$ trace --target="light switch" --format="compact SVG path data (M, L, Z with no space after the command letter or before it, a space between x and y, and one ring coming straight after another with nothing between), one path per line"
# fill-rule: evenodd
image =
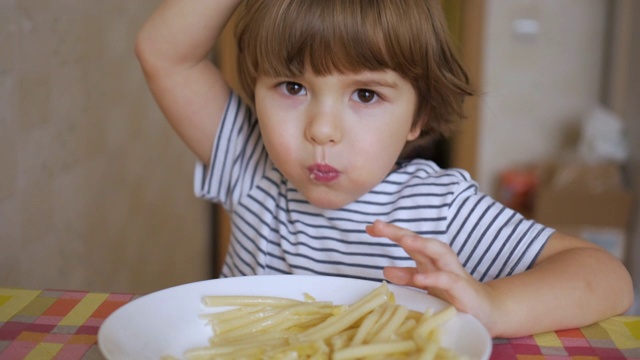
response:
M524 42L535 42L537 38L540 31L540 23L538 20L530 18L518 18L512 22L512 29L514 38L519 41Z

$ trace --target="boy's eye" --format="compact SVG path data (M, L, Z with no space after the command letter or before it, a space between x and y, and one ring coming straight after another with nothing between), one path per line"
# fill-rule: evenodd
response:
M280 85L280 86L287 94L292 95L303 95L307 92L306 91L302 85L298 83L294 82L285 82L281 84Z
M377 95L374 91L366 89L359 89L355 91L353 95L355 100L362 103L370 103L377 99Z

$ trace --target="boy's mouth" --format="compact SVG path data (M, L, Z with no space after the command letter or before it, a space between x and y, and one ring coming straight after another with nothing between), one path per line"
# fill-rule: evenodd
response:
M340 175L340 171L331 166L327 164L314 164L310 166L309 165L308 170L310 174L310 178L314 181L322 183L329 183L335 181Z

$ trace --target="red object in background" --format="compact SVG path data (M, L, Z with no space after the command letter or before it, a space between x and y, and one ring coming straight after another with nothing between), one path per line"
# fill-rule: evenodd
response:
M520 213L529 218L532 216L534 205L534 197L539 181L538 170L534 167L525 167L519 168L507 169L500 174L499 185L499 201L506 206Z

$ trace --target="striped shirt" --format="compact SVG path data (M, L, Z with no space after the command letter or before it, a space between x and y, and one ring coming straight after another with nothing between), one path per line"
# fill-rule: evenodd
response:
M321 209L311 205L279 171L270 160L263 145L256 118L236 94L232 94L214 142L210 164L196 163L194 184L196 196L221 204L230 214L232 224L231 239L222 277L263 274L307 274L343 276L379 281L383 279L382 270L385 266L415 267L415 263L402 248L388 239L371 237L365 231L365 226L379 219L408 229L422 236L437 239L446 243L455 251L466 270L479 281L486 281L524 271L532 265L553 230L525 218L478 191L478 187L465 171L457 169L441 169L431 161L417 159L401 164L380 183L356 201L336 210Z

